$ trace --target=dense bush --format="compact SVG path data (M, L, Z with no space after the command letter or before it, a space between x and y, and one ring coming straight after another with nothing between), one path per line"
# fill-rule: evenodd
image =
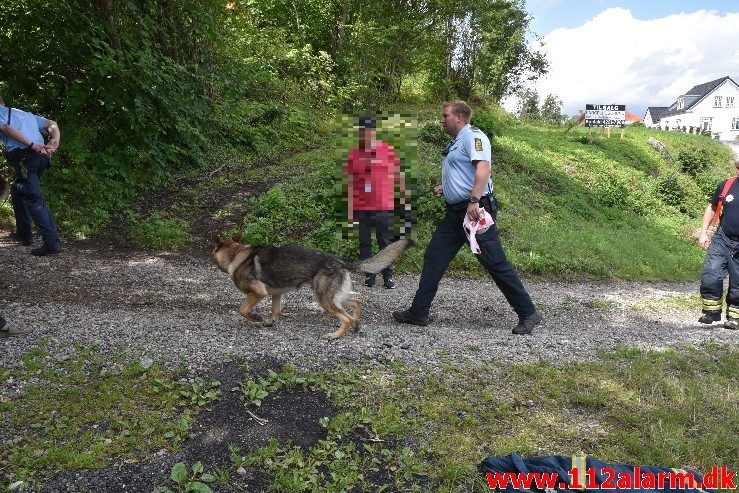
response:
M681 167L681 171L695 177L702 171L708 168L711 163L711 158L708 151L705 147L687 147L682 149L678 152L677 161Z
M440 123L435 121L430 122L426 122L420 125L419 132L419 139L423 142L440 146L444 145L451 139L444 131Z

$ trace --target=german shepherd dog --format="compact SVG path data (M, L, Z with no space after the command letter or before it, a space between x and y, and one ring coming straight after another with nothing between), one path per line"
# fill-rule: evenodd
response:
M334 340L343 336L351 326L357 330L362 301L351 289L351 272L377 273L391 264L409 244L409 240L399 240L389 245L371 258L363 261L346 261L325 253L298 246L253 246L240 244L241 232L229 239L223 240L214 234L213 259L221 271L227 272L236 285L247 296L239 309L239 313L248 320L261 323L271 327L281 312L281 298L283 294L310 285L317 301L326 312L337 317L342 325L335 331L324 335L327 340ZM271 315L265 320L251 310L267 295L271 295ZM343 307L345 302L352 308L351 316Z

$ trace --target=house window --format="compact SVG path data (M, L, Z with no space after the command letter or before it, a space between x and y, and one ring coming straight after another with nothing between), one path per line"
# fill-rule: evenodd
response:
M684 106L684 100L681 96L678 100L678 109L682 109Z
M707 131L711 131L712 129L712 122L713 118L711 117L701 117L700 120L700 126L702 130Z
M732 96L727 96L726 101L726 107L734 107L734 97Z
M714 99L714 107L722 107L722 96L715 96Z
M732 118L731 125L731 129L734 130L739 130L739 118Z

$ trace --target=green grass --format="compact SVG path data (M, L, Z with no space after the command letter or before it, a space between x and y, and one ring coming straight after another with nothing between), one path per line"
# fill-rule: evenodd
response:
M563 127L522 125L499 112L479 113L476 123L495 136L492 140L494 157L496 191L501 207L498 223L508 256L520 271L541 276L600 277L647 280L684 280L697 278L705 252L696 246L692 233L698 227L706 199L720 180L731 174L731 152L724 146L704 137L630 127L622 140L616 134L610 138L588 137L586 129L578 128L565 132ZM245 219L246 240L253 243L280 243L297 242L345 256L357 255L356 234L336 235L347 212L338 168L348 149L357 144L355 136L345 131L323 150L294 156L283 179L254 202ZM415 206L420 219L416 229L419 246L406 252L397 264L400 271L418 272L423 264L423 251L444 209L442 201L432 197L431 188L440 182L440 150L445 137L434 121L422 122L416 134L413 117L390 121L378 131L378 137L389 140L403 155L403 165L416 192ZM476 259L465 247L451 264L450 275L484 277ZM651 135L666 144L674 159L669 161L646 143ZM684 164L697 155L704 165L692 167ZM285 206L292 210L288 218L284 215Z
M739 354L736 346L707 345L655 351L625 349L601 354L599 361L579 362L557 367L545 362L501 366L449 365L436 371L402 364L341 366L318 373L303 373L289 367L246 378L236 390L257 415L261 401L270 397L289 398L280 391L298 386L329 394L338 409L335 415L319 418L327 436L308 448L276 440L249 454L231 446L231 457L216 465L210 457L201 458L212 469L205 471L201 464L179 464L172 469L171 481L159 490L183 491L193 482L238 484L238 467L260 472L267 479L270 491L290 492L381 491L488 491L476 467L485 456L518 453L525 455L588 455L611 462L660 465L706 471L716 465L739 469ZM18 369L0 369L0 384L34 378L19 396L0 402L4 428L13 432L0 457L0 466L15 478L43 479L45 472L102 467L117 458L142 459L150 450L179 447L195 411L218 397L218 383L202 377L185 386L174 374L153 366L146 371L137 364L124 364L121 359L81 350L64 360L48 357L47 348L31 348Z
M638 310L658 311L670 311L677 310L689 312L698 312L702 307L700 295L696 293L694 294L678 294L646 298L633 303L632 307Z
M687 467L705 471L718 464L737 470L739 453L739 370L736 347L711 346L652 352L625 349L604 355L601 362L582 362L559 368L544 362L514 365L505 368L449 366L437 373L397 364L379 368L348 368L308 379L331 395L344 411L321 422L329 431L326 440L307 451L274 441L267 447L246 456L233 455L234 466L247 465L267 469L273 477L271 491L295 492L300 491L339 491L352 486L361 491L389 490L432 491L487 491L487 486L476 471L477 464L488 455L507 455L514 452L526 455L589 455L612 462ZM370 481L373 473L384 479L381 485Z
M181 248L186 244L190 237L189 225L186 220L175 217L169 217L163 212L153 212L144 217L130 211L126 216L125 236L133 244L138 246L159 249L176 249Z
M43 346L28 350L22 359L23 365L12 369L0 368L0 387L12 381L30 381L20 396L0 401L2 434L8 439L0 453L0 468L18 480L41 480L56 471L73 468L94 469L108 466L114 458L132 459L160 449L177 450L187 435L195 414L202 406L220 397L219 382L199 379L189 382L179 380L180 373L165 370L155 365L145 369L137 362L127 363L120 357L111 358L101 355L91 349L71 348L68 358L52 358Z

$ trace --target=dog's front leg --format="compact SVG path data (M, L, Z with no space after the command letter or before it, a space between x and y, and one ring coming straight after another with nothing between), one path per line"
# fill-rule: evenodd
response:
M256 322L263 322L263 317L251 311L265 296L259 295L253 292L249 292L246 299L242 303L239 309L239 313L248 320Z
M281 301L282 295L272 295L272 299L271 314L269 318L264 322L264 326L272 326L278 317L281 312Z

